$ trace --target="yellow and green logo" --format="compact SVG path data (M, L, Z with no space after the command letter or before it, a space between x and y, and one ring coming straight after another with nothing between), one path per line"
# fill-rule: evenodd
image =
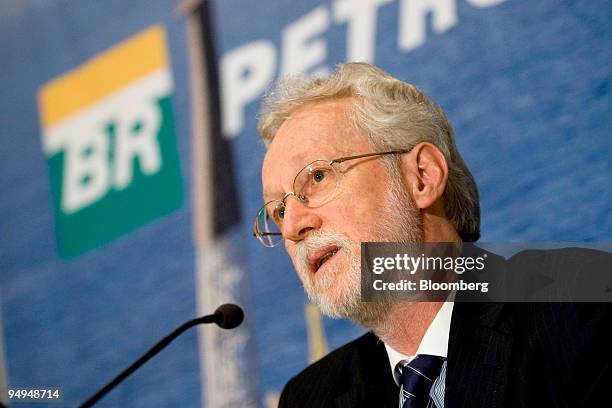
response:
M47 156L53 197L56 231L60 257L71 258L92 249L178 208L182 202L182 190L171 101L173 88L164 27L154 26L99 54L78 67L44 84L38 94L44 152Z

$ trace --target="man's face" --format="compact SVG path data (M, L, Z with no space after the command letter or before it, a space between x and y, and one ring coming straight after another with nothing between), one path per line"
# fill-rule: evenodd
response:
M334 317L347 317L356 320L365 320L354 315L359 308L360 278L360 243L367 241L420 241L421 232L419 216L401 182L393 179L379 157L375 157L347 162L336 166L340 180L338 189L332 200L317 208L309 208L292 195L286 199L286 209L281 230L285 239L285 248L311 300L318 304L323 312ZM306 164L318 159L331 160L335 158L373 152L372 146L350 125L349 116L351 105L350 99L340 99L309 105L297 111L286 120L278 131L265 156L262 171L263 192L265 201L282 198L287 192L292 191L294 177Z

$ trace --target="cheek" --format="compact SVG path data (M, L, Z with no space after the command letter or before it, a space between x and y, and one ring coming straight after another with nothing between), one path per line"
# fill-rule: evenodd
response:
M346 218L350 217L350 221L356 226L370 226L371 222L376 219L381 209L381 204L386 193L386 188L389 184L389 177L386 171L380 166L371 166L362 176L362 178L351 180L352 182L348 182L343 193L341 214L347 214Z
M295 243L292 242L292 241L285 239L284 241L285 251L292 261L294 260L296 249Z
M285 251L286 253L289 257L296 272L298 271L298 267L296 259L296 245L295 243L290 241L291 240L285 240Z
M372 220L376 218L376 208L372 206L364 199L353 194L341 203L342 205L334 209L334 213L342 215L334 218L334 225L329 225L329 230L336 232L344 233L350 239L355 242L360 242L366 240L369 236L369 232L372 227Z

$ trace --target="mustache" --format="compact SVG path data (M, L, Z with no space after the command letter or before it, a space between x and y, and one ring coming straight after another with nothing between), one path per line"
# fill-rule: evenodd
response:
M350 249L350 240L344 234L320 231L313 231L303 240L296 245L296 256L297 266L304 271L308 271L310 267L308 259L309 255L319 250L324 247L332 245L346 250Z

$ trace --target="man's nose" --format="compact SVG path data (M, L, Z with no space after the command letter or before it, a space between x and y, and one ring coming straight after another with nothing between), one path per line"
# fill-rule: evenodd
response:
M318 229L321 227L321 220L317 213L316 209L309 208L295 196L287 198L285 206L285 216L283 220L282 233L285 239L288 239L296 242L304 239L309 230Z

